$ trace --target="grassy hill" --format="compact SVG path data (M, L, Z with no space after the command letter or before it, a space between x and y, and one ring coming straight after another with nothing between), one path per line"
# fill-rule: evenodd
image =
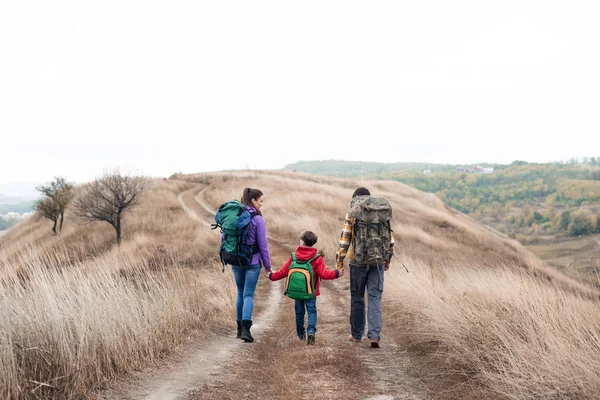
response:
M457 172L458 167L475 167L466 166L414 163L368 163L344 161L323 161L301 162L286 166L285 170L295 170L337 176L362 176L369 179L390 179L399 181L426 192L433 193L447 205L472 217L478 221L527 245L549 264L572 276L597 282L600 265L593 243L600 239L600 170L595 159L585 164L565 163L531 164L519 160L509 165L483 164L479 166L495 168L491 174ZM564 258L564 247L574 247L583 250L570 252L572 259ZM430 173L424 174L426 168Z
M396 258L385 278L384 309L385 334L400 346L389 351L410 352L411 373L443 398L559 398L593 398L599 390L597 354L600 349L600 311L597 291L550 269L520 243L445 205L438 197L393 180L326 177L290 171L237 171L175 176L165 181L157 179L139 208L123 218L123 244L119 249L114 246L114 231L107 223L84 224L68 211L61 236L50 236L51 223L35 215L0 238L0 323L5 334L0 336L0 396L4 398L70 397L93 398L98 388L141 367L157 363L186 339L232 328L235 288L230 274L222 274L217 254L218 233L211 231L201 210L189 211L198 196L214 210L224 201L239 198L244 187L258 187L266 194L263 211L269 235L281 243L297 244L300 233L308 228L319 235L318 247L324 251L326 264L332 266L343 218L355 187L365 185L375 194L387 196L394 208L393 230L397 243ZM272 370L271 384L281 384L285 370ZM342 379L343 368L329 370L332 375L325 383ZM322 350L340 364L338 348ZM289 302L279 318L293 312ZM349 287L346 275L341 282L347 295ZM327 330L326 318L320 325ZM38 382L53 382L45 387Z
M417 163L369 163L345 161L312 161L287 165L284 169L334 176L349 177L363 177L371 179L393 179L410 185L420 190L436 194L447 204L464 213L485 212L487 208L495 204L502 206L516 203L522 206L526 204L534 205L548 201L553 206L579 206L585 203L600 203L600 168L587 165L573 164L532 164L521 162L516 162L510 165L486 164L477 164L481 166L494 168L494 172L490 174L468 173L457 171L458 165L448 165ZM430 174L423 174L424 169L430 170Z

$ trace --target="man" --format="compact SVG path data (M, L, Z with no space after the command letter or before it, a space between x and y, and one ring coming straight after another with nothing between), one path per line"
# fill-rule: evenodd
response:
M351 334L349 339L356 343L361 342L365 328L365 287L368 294L368 336L371 348L379 348L380 334L382 326L381 298L383 293L384 271L388 271L394 247L394 241L390 227L391 213L391 206L388 201L381 197L371 197L369 189L360 186L354 193L352 197L351 207L346 215L336 256L338 270L344 268L344 259L348 257L350 269L351 309L350 316Z

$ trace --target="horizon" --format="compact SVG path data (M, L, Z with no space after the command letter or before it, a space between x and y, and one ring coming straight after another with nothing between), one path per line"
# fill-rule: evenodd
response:
M557 160L545 162L533 162L525 160L514 160L508 163L497 163L484 161L472 163L446 163L426 161L404 161L386 162L370 161L348 160L337 159L311 160L301 160L291 163L286 164L279 168L250 168L250 170L280 170L299 162L325 162L330 161L337 162L360 163L391 164L424 164L435 165L458 166L493 165L500 165L507 166L514 162L523 161L529 164L548 164L561 163L566 164L572 159L576 159L581 162L585 158L591 159L595 156L581 156L579 157L571 157L565 160ZM43 180L0 182L0 196L13 197L38 197L40 193L35 190L36 186L48 183L53 180L56 176L62 176L77 185L90 182L102 175L98 174L88 180L83 180L75 181L64 175L55 175L51 178ZM249 168L233 168L229 169L182 172L175 173L190 174L216 172L229 170L234 171L245 170ZM152 178L168 178L168 176L152 175L146 175ZM595 158L600 160L600 156Z
M419 164L468 166L469 165L485 164L502 165L509 165L514 162L523 161L529 164L542 164L567 163L572 159L582 160L585 158L593 158L600 159L600 156L573 156L563 159L552 160L544 161L532 161L524 159L515 159L509 162L496 162L488 161L466 162L417 161L387 161L340 159L304 159L290 162L278 167L258 168L252 168L248 165L244 167L216 169L212 168L203 170L189 171L175 171L169 168L170 173L166 174L145 174L140 170L136 168L128 171L125 171L118 166L108 167L102 168L102 171L107 171L115 168L119 170L124 174L143 175L156 178L167 177L173 174L190 174L231 170L274 170L283 169L290 165L302 162L312 162L333 161L359 163L401 164ZM44 178L36 179L12 180L0 180L0 187L3 185L37 185L49 182L57 176L63 176L77 184L93 181L103 175L103 172L98 172L87 176L87 178L73 179L69 179L69 174L59 173L46 174ZM0 189L0 194L4 193Z

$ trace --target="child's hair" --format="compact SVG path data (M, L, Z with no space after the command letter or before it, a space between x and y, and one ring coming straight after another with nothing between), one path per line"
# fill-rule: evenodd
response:
M318 238L316 234L314 232L310 231L305 231L301 236L300 238L304 243L306 246L311 247L317 242Z

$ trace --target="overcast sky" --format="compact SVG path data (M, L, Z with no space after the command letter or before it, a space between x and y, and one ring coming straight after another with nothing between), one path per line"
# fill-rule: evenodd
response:
M362 1L106 1L32 1L0 0L0 182L47 181L60 174L74 181L89 181L110 168L156 176L238 168L277 168L301 160L337 159L391 162L406 161L458 163L565 160L573 156L600 156L600 3L593 1Z

